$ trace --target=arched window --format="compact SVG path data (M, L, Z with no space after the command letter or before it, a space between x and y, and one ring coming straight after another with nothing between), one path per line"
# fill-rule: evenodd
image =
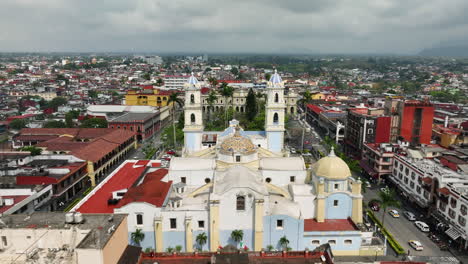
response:
M191 117L191 123L195 123L195 116L192 112Z
M236 107L236 112L239 112L239 107Z
M190 96L190 101L192 104L195 103L194 95L192 93Z
M236 203L236 209L239 210L245 210L245 196L237 196Z
M294 114L294 107L291 107L290 109L290 113L293 114Z
M278 113L274 113L273 119L273 123L278 123L279 121Z
M278 103L279 101L279 97L278 93L275 93L275 101L273 102Z

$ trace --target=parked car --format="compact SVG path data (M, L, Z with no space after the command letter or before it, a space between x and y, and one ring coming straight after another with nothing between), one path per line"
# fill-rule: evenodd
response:
M425 223L421 221L416 221L414 222L416 226L417 228L418 226L418 230L419 229L423 232L428 232L430 231L429 226Z
M171 155L175 155L176 154L174 150L169 150L165 153Z
M400 216L398 211L393 209L389 211L389 213L392 217L397 218L401 217Z
M412 212L406 211L403 213L406 218L410 221L415 221L416 219L416 217Z
M295 148L291 148L291 150L290 150L292 154L296 154L296 149Z
M381 190L379 191L384 192L390 192L390 189L388 187L384 187L379 189Z
M409 242L410 246L414 248L417 251L421 251L423 250L423 246L422 245L419 241L415 240L410 240Z
M379 203L375 201L370 201L368 205L371 210L378 212L380 209L380 205Z

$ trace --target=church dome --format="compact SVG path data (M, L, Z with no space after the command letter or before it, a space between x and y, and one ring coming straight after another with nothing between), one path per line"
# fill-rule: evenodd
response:
M322 177L329 179L344 180L351 176L351 172L347 164L340 158L336 156L333 149L332 149L330 153L327 157L322 158L318 161L312 166L312 170L317 176Z
M221 153L229 155L233 153L248 154L255 152L256 148L252 141L246 137L241 136L239 132L239 128L236 128L236 130L235 134L231 137L226 139L221 143L220 147Z

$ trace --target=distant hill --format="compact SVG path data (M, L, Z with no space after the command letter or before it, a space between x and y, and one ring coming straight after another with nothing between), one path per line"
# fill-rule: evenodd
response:
M429 48L425 49L418 53L419 56L437 56L458 57L468 57L468 45L465 45L461 46L439 47Z

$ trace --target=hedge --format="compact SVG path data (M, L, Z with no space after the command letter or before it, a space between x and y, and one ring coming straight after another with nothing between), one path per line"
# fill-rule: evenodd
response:
M372 211L368 210L367 209L367 213L372 220L380 227L383 234L387 237L387 241L397 254L404 254L407 252L403 248L396 240L392 235L386 228L382 226L382 224L377 218Z
M80 202L82 198L78 198L76 199L69 205L64 209L64 212L67 212L71 210L74 206Z

